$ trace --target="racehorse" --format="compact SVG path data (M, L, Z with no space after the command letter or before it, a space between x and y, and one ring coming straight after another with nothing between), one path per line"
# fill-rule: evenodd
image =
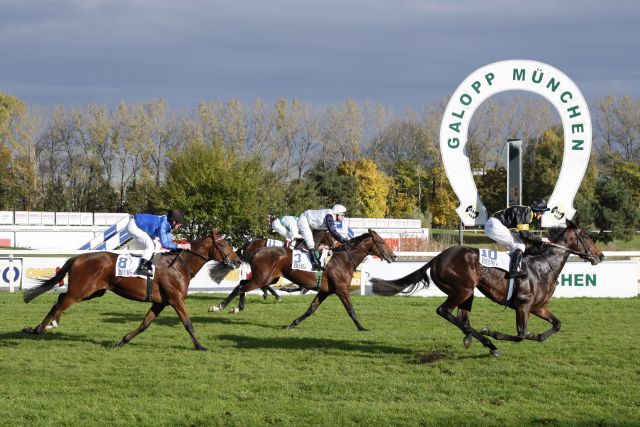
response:
M374 294L383 295L394 295L410 287L405 293L411 293L430 284L429 276L441 291L447 295L445 302L437 308L437 313L463 331L464 335L463 345L468 349L474 337L491 350L490 354L496 356L501 355L487 335L496 339L519 342L525 339L534 340L541 342L560 330L560 320L553 315L547 306L551 299L556 286L556 281L570 254L578 255L582 259L596 265L604 259L604 255L596 246L592 238L571 221L566 219L566 228L550 230L550 241L530 248L525 252L522 265L527 274L527 278L515 279L513 296L508 302L509 288L509 280L504 271L481 265L479 261L479 250L462 246L455 246L447 249L435 257L424 266L404 277L395 280L371 279ZM468 323L476 286L486 297L499 304L505 304L516 311L517 336L490 330L486 328L478 332ZM530 312L551 323L553 327L540 334L526 331ZM452 310L458 306L457 316L452 315Z
M292 329L313 313L328 296L335 293L339 297L358 330L363 331L367 330L359 321L351 302L349 290L352 277L357 267L367 255L374 255L388 262L393 262L396 256L381 237L373 230L369 229L368 232L353 239L335 250L320 278L313 272L292 269L292 262L293 250L282 247L272 247L259 250L249 254L249 262L253 273L250 279L241 281L222 303L217 306L210 307L209 311L221 311L240 293L239 311L244 310L244 294L273 282L274 278L282 276L303 288L318 291L307 312L293 321L286 329Z
M312 230L315 245L316 249L323 245L333 249L338 243L327 230ZM257 238L248 242L242 247L236 250L236 254L244 261L246 257L251 251L266 247L268 243L268 239L262 238ZM282 299L279 294L270 286L278 282L279 277L276 277L271 284L263 287L261 289L263 293L263 298L267 299L269 292L275 297L278 302ZM293 248L299 250L307 250L306 242L302 238L294 239L293 245L294 244ZM299 291L301 288L289 291L292 292ZM224 277L223 273L220 270L220 276Z
M27 327L22 330L27 333L40 334L51 328L50 324L55 321L54 325L58 323L62 313L76 302L101 297L109 290L127 299L138 301L151 301L152 305L139 327L125 335L115 346L122 347L147 328L167 305L172 305L190 336L196 350L207 350L198 341L184 301L190 281L209 260L221 261L227 265L238 267L241 261L227 242L213 229L210 234L191 243L191 250L182 250L162 255L156 269L151 288L148 293L146 279L137 277L117 277L115 273L118 254L107 252L98 252L82 254L67 260L60 271L40 285L25 291L23 298L26 303L52 288L68 274L68 291L59 295L58 299L41 323L34 328Z

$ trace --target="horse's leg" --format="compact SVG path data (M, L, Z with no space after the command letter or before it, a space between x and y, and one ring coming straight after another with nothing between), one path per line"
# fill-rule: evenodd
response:
M31 333L40 334L51 328L49 326L54 319L59 319L62 313L73 304L79 300L69 293L59 295L56 305L55 303L48 313L40 324L36 328L27 327L22 330L26 333Z
M329 295L329 294L323 292L319 292L315 297L310 306L304 314L296 319L289 325L285 327L286 330L290 330L297 326L305 319L315 312L318 307Z
M241 287L245 281L246 280L242 280L232 291L220 304L212 306L209 307L208 311L211 312L217 312L222 310L240 293Z
M263 293L263 299L265 299L265 301L268 297L269 291L270 290L268 286L266 287L262 287L261 289Z
M272 286L266 286L267 290L275 297L277 302L281 301L281 297L277 292ZM272 283L272 285L276 283L279 279L280 278L276 278Z
M353 307L348 290L344 290L336 291L336 295L339 297L348 313L351 318L359 331L368 331L368 329L364 328L357 317L356 313Z
M460 322L467 327L470 327L469 315L472 307L473 295L469 298L458 307L458 311L457 316ZM469 348L472 343L472 339L473 335L470 333L464 336L463 343L465 348Z
M529 312L528 306L521 306L516 309L516 323L518 335L513 335L507 334L491 330L485 327L480 331L483 335L487 335L499 340L505 340L510 341L519 342L523 340L527 337L527 327Z
M436 309L437 314L444 318L462 330L465 335L465 338L470 335L478 340L486 347L490 348L490 355L499 356L500 354L496 347L490 340L474 329L467 322L466 324L457 317L452 314L452 309L459 305L459 299L459 298L449 295L445 302ZM468 297L465 298L461 303L466 301Z
M233 308L228 312L231 314L236 314L244 310L245 304L246 293L242 290L239 294L238 302L238 306Z
M133 330L124 336L114 347L122 347L130 341L136 336L146 330L149 326L166 306L166 304L162 303L153 303L151 307L145 316L142 322L139 327Z
M529 331L526 335L526 339L535 340L541 342L545 340L550 336L560 330L561 324L560 320L553 315L547 307L543 307L539 309L531 312L531 313L549 322L553 325L550 329L541 334L537 334Z
M184 300L180 299L172 305L182 322L185 328L189 334L192 340L195 350L199 350L206 351L206 348L200 344L195 334L195 330L190 319Z

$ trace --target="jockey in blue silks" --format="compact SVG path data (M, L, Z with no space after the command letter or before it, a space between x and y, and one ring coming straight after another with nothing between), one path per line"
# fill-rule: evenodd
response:
M136 274L147 275L151 275L152 267L151 259L156 249L153 238L159 238L162 247L172 250L179 249L192 249L189 243L179 244L173 243L172 231L179 228L184 221L184 215L182 211L175 209L171 209L164 215L157 215L145 213L140 213L133 216L128 225L127 229L134 239L141 243L144 247L141 260Z

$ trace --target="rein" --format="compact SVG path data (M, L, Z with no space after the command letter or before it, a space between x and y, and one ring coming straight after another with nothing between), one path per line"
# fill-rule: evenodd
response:
M571 254L576 255L582 258L588 258L590 254L591 255L590 251L582 252L577 251L561 245L551 242L545 242L544 245L554 247L565 251L570 253ZM579 240L586 250L586 246L583 241L581 237L576 232L576 236L577 234Z
M184 252L198 256L206 262L214 260L215 262L215 258L205 256L201 254L190 249L182 249L177 255L171 262L169 265L170 268L177 260L180 260L183 265L187 268L188 272L193 279L194 275L190 267L186 262L181 256ZM222 262L228 262L228 256L219 248L217 244L217 240L212 236L207 236L212 239L213 247L222 254Z

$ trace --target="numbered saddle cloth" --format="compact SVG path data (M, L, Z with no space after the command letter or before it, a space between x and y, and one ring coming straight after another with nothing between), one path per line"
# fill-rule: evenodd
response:
M284 242L279 240L271 239L267 239L266 247L280 247L284 246Z
M302 251L294 249L292 252L292 269L307 271L314 271L310 259L310 254L306 251ZM320 258L320 264L324 267L328 262L331 256L331 251L327 249L322 251Z
M510 257L508 253L501 252L491 249L483 248L479 250L479 254L480 264L487 267L492 267L500 269L505 271L509 271Z
M116 260L115 275L119 277L140 277L145 278L148 276L136 274L136 270L137 270L140 263L141 257L129 254L120 254ZM155 264L152 268L152 278L155 273Z

